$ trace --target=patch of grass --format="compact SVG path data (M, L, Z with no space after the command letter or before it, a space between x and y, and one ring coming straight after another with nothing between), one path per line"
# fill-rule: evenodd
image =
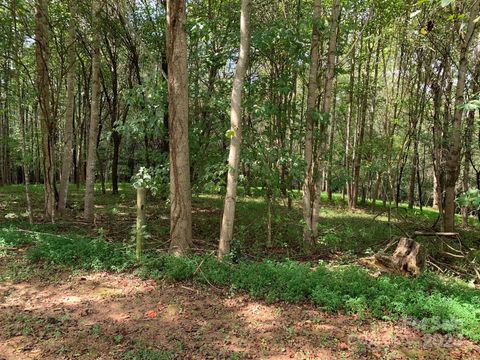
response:
M54 264L85 270L99 270L122 271L131 267L134 263L134 258L133 253L129 252L115 244L109 243L101 239L91 239L83 237L73 238L46 234L38 235L38 240L37 245L29 250L26 257L33 262L37 262L41 261Z
M133 266L134 262L134 256L132 252L126 250L118 244L113 244L101 239L93 239L82 236L67 235L63 236L48 233L31 231L26 231L12 227L0 229L0 246L17 247L24 247L28 245L26 256L30 263L40 263L49 264L77 269L88 270L99 270L122 271Z
M31 279L37 272L36 267L31 264L24 261L19 260L15 259L11 259L1 270L0 275L0 281L9 281L18 282L27 281Z
M180 258L161 255L157 259L145 263L142 271L144 276L150 273L163 274L170 280L178 281L189 280L248 292L251 297L264 299L268 302L283 301L290 303L310 301L326 311L333 312L339 311L388 320L397 320L401 318L411 318L413 324L425 331L431 332L454 333L466 336L475 341L480 341L480 293L459 282L445 282L432 273L427 273L416 279L393 276L372 277L366 270L352 266L329 268L321 263L312 270L311 264L286 261L242 262L238 264L219 262L211 257L196 257Z
M0 229L0 255L9 253L13 249L11 248L22 247L33 244L35 241L33 234L28 234L22 233L15 227L11 226L4 228Z
M240 261L237 265L227 261L219 262L211 255L184 257L174 257L167 254L147 254L141 264L136 264L133 255L125 249L101 239L91 239L83 237L69 237L40 233L31 233L32 237L27 242L30 246L27 251L27 258L30 262L75 269L121 271L137 267L137 273L143 277L154 278L162 277L172 281L192 281L227 288L234 292L239 290L247 292L251 297L264 299L268 302L283 301L289 303L309 301L326 311L333 312L339 311L388 320L397 320L401 318L415 318L414 324L425 331L436 331L463 335L480 342L480 293L461 282L445 281L430 272L416 279L393 276L372 277L366 270L353 266L328 267L324 264L302 263L289 260L276 261L266 260L260 262L248 261ZM26 241L14 234L14 230L0 231L0 235L11 234L7 237L12 244Z
M131 350L126 352L122 358L124 360L168 360L173 359L173 354L169 351L159 351L144 347L138 347L137 349Z
M28 313L23 313L22 312L12 315L7 315L0 317L0 322L4 330L4 335L11 337L22 335L23 336L35 335L44 338L51 338L58 339L62 334L64 326L68 326L70 320L67 316L55 317L38 317Z

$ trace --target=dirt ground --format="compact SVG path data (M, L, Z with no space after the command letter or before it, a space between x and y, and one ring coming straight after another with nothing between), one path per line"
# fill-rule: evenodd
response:
M130 274L79 273L58 275L49 279L40 277L17 283L0 282L0 359L133 359L132 350L151 349L165 358L184 359L480 359L480 348L471 342L445 335L423 334L405 322L393 323L360 319L354 316L325 314L310 305L268 304L253 300L245 295L232 294L212 287L187 284L173 284L140 279Z

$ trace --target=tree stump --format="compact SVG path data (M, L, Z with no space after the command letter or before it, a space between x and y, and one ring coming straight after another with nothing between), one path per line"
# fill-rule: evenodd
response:
M416 276L420 275L425 266L425 253L421 245L412 239L410 238L401 238L393 255L389 256L382 254L377 254L374 256L375 260L388 269L390 269L394 272Z
M422 246L411 238L401 238L395 250L391 256L380 252L371 257L363 258L359 260L360 264L377 271L381 273L395 273L401 275L411 275L416 276L420 275L424 268L426 259L425 252Z

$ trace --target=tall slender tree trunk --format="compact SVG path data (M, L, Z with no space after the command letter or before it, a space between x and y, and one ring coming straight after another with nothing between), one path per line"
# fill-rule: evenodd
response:
M33 224L33 214L32 210L29 178L30 174L27 157L26 133L25 129L26 127L24 96L23 85L20 78L20 52L23 46L22 42L15 45L15 77L17 89L18 115L20 123L21 152L22 158L22 164L23 176L26 199L28 218L30 224ZM17 34L17 0L12 1L12 14L14 30L14 33Z
M118 194L118 165L120 153L120 148L122 137L116 127L118 125L119 115L119 102L118 79L118 63L117 44L111 45L109 40L105 37L105 42L107 51L106 52L110 61L111 89L112 95L107 97L107 101L109 105L110 120L112 131L113 152L112 155L111 178L112 182L112 194L114 195ZM131 57L136 58L136 52L131 52ZM131 80L129 80L129 88L133 85ZM130 66L136 68L132 63ZM140 80L138 85L141 85Z
M27 159L26 158L27 148L26 143L25 120L25 111L24 107L22 103L23 97L23 93L20 99L20 109L19 107L20 115L20 122L22 157L22 162L24 177L24 183L26 199L27 208L29 223L33 225L33 215L31 199L30 186L30 178L29 180L30 173Z
M191 196L188 132L188 78L186 24L186 0L167 0L167 51L168 73L169 107L169 134L170 156L170 179L171 221L170 233L171 239L170 250L177 255L186 252L192 245Z
M363 150L367 110L368 104L368 97L370 78L370 67L371 63L372 49L368 46L368 53L364 85L363 101L359 102L359 121L357 121L356 142L353 163L353 171L352 200L352 209L355 209L360 186L360 178L362 157L364 157ZM359 67L359 79L361 72L361 61ZM366 199L363 195L361 199ZM360 49L362 49L362 45Z
M75 60L76 56L75 51L75 27L76 25L73 17L75 14L75 9L73 5L73 0L70 3L70 10L72 17L69 29L69 38L67 83L66 114L65 118L64 139L62 161L62 165L60 179L58 210L62 214L66 207L69 179L72 166L73 140L74 94L75 86L74 82L75 72Z
M354 70L355 68L355 48L353 48L349 74L348 99L348 111L346 128L345 151L345 164L346 172L348 176L346 183L346 193L348 205L348 209L353 209L354 205L352 190L352 179L350 179L351 171L352 167L351 150L351 137L353 122L353 116L354 96L355 74Z
M328 139L329 146L328 152L327 175L327 179L326 190L329 202L333 200L333 178L332 174L335 145L334 141L335 139L335 134L337 122L336 111L336 106L337 102L334 94L333 99L333 110L331 114L329 133L329 141Z
M472 146L474 129L475 121L475 110L473 110L468 113L464 136L464 144L465 148L464 155L463 177L462 182L462 192L468 192L470 188L470 184L471 176L470 174L472 157ZM477 94L480 89L479 83L480 79L480 61L478 60L478 56L480 56L480 51L475 51L476 56L477 56L477 60L473 74L474 82L472 89L472 94ZM462 226L468 226L469 208L467 205L462 208Z
M418 143L418 139L417 135L414 135L413 154L412 161L412 165L409 182L408 204L408 208L413 209L415 202L415 190L419 163Z
M53 222L55 221L55 200L54 177L55 172L54 167L54 137L55 123L51 117L50 104L49 75L49 56L50 54L48 42L49 25L48 16L48 0L37 0L36 5L36 24L35 28L36 48L37 89L38 91L39 116L42 130L42 147L43 159L44 181L44 213L46 218Z
M118 164L119 160L120 152L121 137L118 131L112 131L113 148L112 161L111 169L112 179L112 194L116 195L117 193L118 195Z
M437 175L436 177L434 173L433 179L432 198L432 208L436 210L438 210L438 205L440 201L438 188L437 181Z
M240 167L240 151L242 136L242 95L244 80L247 72L250 35L250 0L241 0L240 53L235 73L231 97L231 126L230 133L231 139L228 162L228 166L227 185L221 229L218 253L218 257L222 258L230 252L231 243L233 236L233 232L235 213L235 209L237 190L237 184Z
M380 38L377 41L377 43L374 64L374 75L372 87L372 98L370 116L370 120L368 134L369 141L371 142L373 138L374 134L374 129L375 121L377 113L377 102L379 71L381 48L381 43ZM376 207L376 201L379 195L379 189L381 184L382 172L379 168L376 172L372 172L370 172L370 189L371 208L373 212ZM369 149L368 156L369 161L373 162L374 155L372 149ZM375 185L373 185L373 181L375 173L376 173L376 178Z
M439 214L443 217L443 191L444 185L442 163L442 125L440 119L442 97L440 84L438 83L439 79L434 81L432 88L433 96L433 148L432 155L433 173L434 177L433 182L433 208L438 210Z
M330 30L328 53L327 62L327 67L325 79L325 84L322 111L324 114L328 114L330 121L330 125L329 142L330 146L326 171L327 183L327 191L329 200L332 200L331 172L333 153L333 145L335 126L335 105L332 113L332 103L336 104L334 97L335 96L334 85L334 73L336 62L337 34L338 36L338 23L340 12L340 0L333 0L332 7ZM326 124L322 124L321 133L325 133ZM323 152L319 155L323 157Z
M417 83L415 87L416 91L415 107L410 112L412 117L411 121L413 141L412 168L411 169L409 182L408 203L408 208L413 209L415 201L415 192L416 178L418 166L419 159L418 148L419 135L417 129L418 119L420 115L419 110L419 104L418 97L420 96L419 91L421 84L421 76L420 78L422 63L420 60L417 65Z
M379 170L376 175L376 179L375 183L371 196L371 210L375 212L377 200L379 197L380 188L382 180L382 171Z
M455 104L452 130L449 137L448 152L445 169L446 170L445 185L445 201L443 223L443 231L450 232L454 230L455 204L455 199L456 193L455 188L458 178L461 153L462 136L461 132L462 128L463 110L461 106L464 102L464 96L466 75L468 64L468 51L474 32L476 24L475 20L479 15L480 0L475 0L471 9L469 19L467 30L465 36L461 41L460 50L460 57L456 90L455 97Z
M314 211L314 201L317 195L317 180L320 176L319 169L315 169L314 156L314 122L316 105L318 94L318 77L320 53L319 52L319 39L320 37L319 24L321 20L321 0L314 0L312 36L311 43L310 66L307 97L306 112L305 158L305 176L303 188L303 202L304 230L303 236L306 244L313 244L318 234Z
M100 13L100 8L101 4L96 0L92 0L92 21L93 39L92 62L92 92L91 99L90 122L88 141L88 146L86 170L85 190L84 209L84 217L88 222L93 222L94 218L94 199L95 177L96 162L97 158L96 153L100 106L100 50L99 46L100 42L98 25Z

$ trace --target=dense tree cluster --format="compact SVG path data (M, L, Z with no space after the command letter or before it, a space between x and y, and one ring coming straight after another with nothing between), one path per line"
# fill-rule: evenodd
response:
M130 182L140 168L147 168L162 196L171 198L171 251L184 252L191 244L191 192L213 192L226 195L219 250L220 257L230 251L237 192L248 195L260 189L270 209L282 200L289 208L296 197L303 197L304 243L315 243L321 206L320 193L341 193L349 209L383 200L386 209L407 201L409 207L434 206L440 213L439 228L453 232L455 213L461 213L466 226L470 215L479 215L480 165L480 129L478 119L480 80L480 0L277 0L170 0L158 1L136 0L101 1L71 0L5 0L0 7L0 184L25 183L27 200L29 183L43 183L45 195L44 215L53 222L68 206L68 183L85 186L84 219L94 221L94 183L101 183L101 191L119 194L119 182Z

